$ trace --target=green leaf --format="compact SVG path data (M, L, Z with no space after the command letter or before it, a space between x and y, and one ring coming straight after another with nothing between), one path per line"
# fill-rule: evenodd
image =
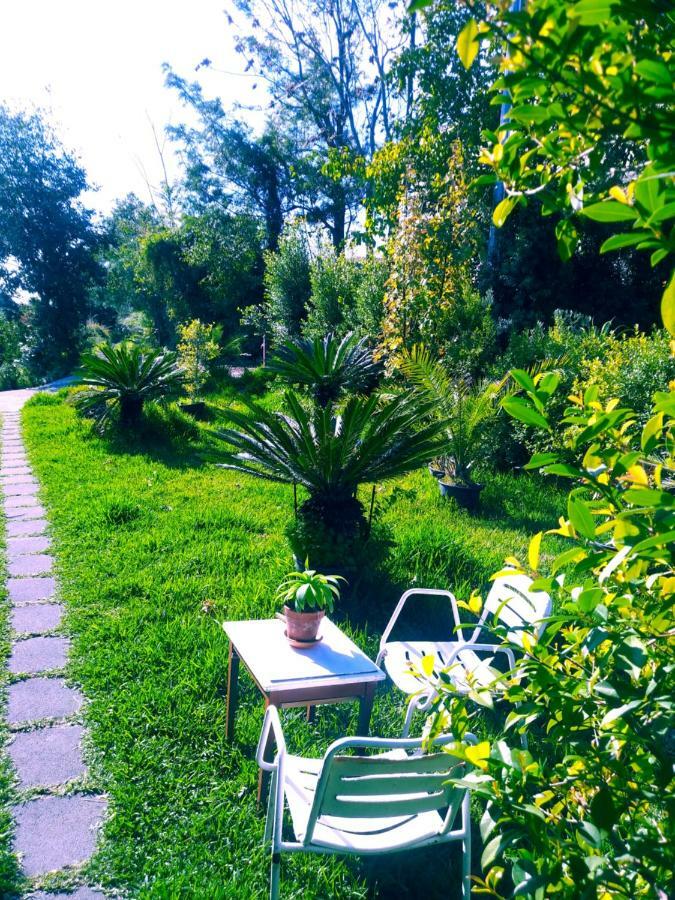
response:
M527 425L550 430L550 426L545 416L531 406L528 402L521 398L517 397L508 397L501 400L501 405L509 415Z
M494 225L498 228L502 227L515 206L517 201L514 198L508 197L502 200L494 209L492 219Z
M594 823L604 830L609 831L617 821L617 814L610 791L606 786L602 786L592 800L590 806L591 817Z
M665 258L668 256L669 251L664 248L652 252L650 259L652 268L654 267Z
M675 270L673 270L668 284L662 296L661 303L661 314L664 326L669 333L675 337Z
M662 411L650 418L643 429L641 439L641 444L642 450L649 452L653 449L662 431L664 418Z
M655 211L649 219L647 224L652 227L670 219L675 218L675 201L667 203Z
M629 246L633 246L644 240L647 233L642 230L630 233L625 233L614 235L604 241L600 248L600 253L602 254Z
M568 500L568 517L577 532L588 539L595 539L595 526L594 521L585 503L581 500L571 495Z
M643 77L653 82L672 87L673 77L666 63L661 60L648 60L644 59L639 61L635 66L635 71Z
M534 393L536 390L535 384L532 378L526 371L519 369L512 369L510 373L514 381L526 391Z
M581 0L572 8L572 14L579 18L581 24L585 26L591 26L604 24L610 18L613 6L618 0Z
M456 45L458 54L466 70L470 68L479 50L479 43L476 39L478 32L478 25L472 17L466 24L458 36Z
M614 200L610 200L594 204L583 209L581 213L594 221L609 223L609 222L630 221L634 221L637 217L637 213L632 207Z
M528 549L528 560L530 567L533 571L536 571L539 563L540 549L543 532L539 532L534 535L530 542Z

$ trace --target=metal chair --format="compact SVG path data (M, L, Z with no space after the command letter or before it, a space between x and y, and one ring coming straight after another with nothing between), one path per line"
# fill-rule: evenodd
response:
M450 784L449 779L462 777L466 768L462 761L441 749L455 739L449 734L435 739L434 746L439 752L422 753L422 741L401 738L392 740L373 737L345 737L332 743L322 759L309 759L288 754L276 706L269 706L266 711L256 757L260 767L272 775L265 833L272 849L270 896L273 900L279 896L281 853L302 853L376 855L455 841L462 841L463 860L461 877L463 900L469 900L471 847L469 796L467 790ZM295 840L285 840L282 833L284 811L287 807L290 814ZM271 730L276 744L276 755L273 761L263 759ZM357 749L377 752L373 755L350 755ZM474 736L468 736L467 743L475 742Z
M442 669L449 675L457 692L466 693L476 689L488 690L499 678L502 673L493 666L494 656L500 652L506 657L510 670L515 669L514 644L524 650L524 635L535 641L540 637L552 608L552 600L546 592L531 590L532 581L526 574L506 574L495 580L484 604L480 617L469 639L465 638L466 623L461 623L456 599L451 592L428 589L410 589L402 595L383 633L376 663L384 665L389 676L399 689L411 696L406 713L403 735L407 737L415 710L428 707L430 695L413 670L424 656L433 656L435 669ZM455 626L453 637L439 641L391 641L390 637L405 605L411 596L444 596L448 598ZM487 628L489 616L506 629L506 643L479 641L481 633Z

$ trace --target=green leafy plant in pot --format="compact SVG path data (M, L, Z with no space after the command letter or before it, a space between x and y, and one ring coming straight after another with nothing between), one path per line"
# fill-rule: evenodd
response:
M317 642L318 629L326 611L333 612L335 602L340 596L339 582L345 582L344 577L337 575L325 575L307 567L309 561L305 561L305 570L290 572L283 580L277 590L277 599L283 602L283 610L286 623L286 635L289 642L310 645Z
M440 360L434 359L425 347L416 346L402 356L401 370L419 392L424 400L432 404L436 418L443 422L447 439L443 452L434 460L430 468L439 481L441 495L454 498L460 506L471 511L477 510L483 485L475 482L473 476L474 468L481 460L483 452L483 440L487 430L501 410L497 402L507 380L473 382L465 378L453 378Z

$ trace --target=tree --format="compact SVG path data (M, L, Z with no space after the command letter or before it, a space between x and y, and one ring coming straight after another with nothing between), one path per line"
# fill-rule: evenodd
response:
M293 152L289 142L273 122L268 122L262 136L255 136L245 124L227 115L219 99L206 99L199 83L187 81L167 68L166 85L176 90L182 101L198 115L201 127L174 126L169 129L170 135L183 147L186 167L185 187L189 212L199 214L216 206L222 210L233 204L239 211L260 216L265 225L267 249L276 250L286 217L294 207L295 188L292 177Z
M499 74L490 87L495 99L507 100L509 111L498 128L488 132L479 160L491 167L504 186L505 196L494 210L493 223L500 228L514 208L537 196L544 214L563 213L555 229L562 258L571 257L579 237L572 217L578 213L600 223L621 223L630 230L607 238L600 252L632 247L650 252L654 267L675 254L675 91L672 57L675 23L671 4L663 0L585 0L574 4L556 0L532 0L521 10L502 2L487 2L481 7L469 0L466 5L478 11L479 21L470 18L457 40L457 49L466 68L472 67L484 40L500 58ZM671 262L661 306L665 325L675 335L675 271ZM431 0L413 0L412 10L427 6Z
M79 198L87 188L86 175L76 159L64 149L39 114L12 113L6 106L0 106L0 292L15 298L20 292L30 297L28 314L31 364L40 375L64 374L77 359L78 351L76 333L86 319L88 308L88 288L101 275L94 254L99 237L93 226L91 212L84 208Z
M369 160L381 142L392 137L396 106L400 93L391 73L392 60L408 38L408 28L399 28L384 0L333 0L329 5L313 0L299 5L290 0L242 0L237 5L246 18L248 31L239 38L238 51L247 58L247 67L255 67L267 86L278 121L293 123L287 133L294 145L299 183L297 194L309 220L322 223L328 230L335 249L341 249L348 231L350 212L359 205L360 191L344 162L356 158Z

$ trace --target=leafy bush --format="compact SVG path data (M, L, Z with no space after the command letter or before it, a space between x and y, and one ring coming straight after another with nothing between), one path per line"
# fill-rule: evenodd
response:
M185 389L189 399L194 403L210 376L210 365L220 354L219 340L222 334L222 328L212 324L204 324L198 318L177 327L179 341L177 347L179 363L183 371Z
M25 337L25 328L19 319L7 316L0 311L0 390L8 390L28 386L31 382L26 356Z
M145 402L150 400L165 401L180 388L183 374L177 363L175 354L165 351L146 349L134 344L125 343L117 346L102 345L95 352L83 354L80 375L80 383L86 389L73 395L73 401L79 411L95 420L99 430L107 427L117 412L122 428L134 428L138 426Z
M309 338L321 337L330 332L342 337L349 329L354 319L361 276L360 266L358 262L332 250L324 249L312 262L310 271L311 289L306 322L302 331Z
M290 229L282 235L276 252L265 252L265 273L264 277L266 317L273 334L279 337L299 336L302 324L306 316L307 306L311 292L309 252L306 241L298 229Z
M580 360L579 371L573 387L575 394L583 391L588 385L597 385L599 390L598 399L604 403L612 397L617 397L621 403L636 411L640 422L644 424L649 416L650 402L655 392L675 378L675 358L671 352L671 338L663 331L650 335L640 334L637 330L631 334L610 335L602 348L601 354L594 358L585 357Z
M522 647L509 640L508 628L492 626L497 637L519 657L515 670L499 676L492 687L508 709L504 732L497 740L481 742L468 760L473 769L464 782L487 804L481 822L484 880L479 882L481 892L496 897L666 897L673 883L672 824L667 817L673 806L673 757L674 671L672 655L675 530L675 496L664 489L666 475L675 471L675 391L656 393L652 417L642 431L635 424L636 414L612 401L601 405L597 385L572 399L560 423L567 435L568 451L536 454L527 468L572 479L567 518L548 534L562 535L571 545L554 559L548 576L539 571L541 532L531 542L526 564L510 557L507 563L535 576L534 588L551 593L555 609L538 641L525 635ZM514 374L527 396L509 399L508 408L520 418L550 432L557 420L548 414L557 375L530 377L523 371ZM467 729L475 730L476 706L454 691L441 672L430 676L439 692L432 732L450 721L459 740ZM528 749L522 749L521 735L528 734Z

